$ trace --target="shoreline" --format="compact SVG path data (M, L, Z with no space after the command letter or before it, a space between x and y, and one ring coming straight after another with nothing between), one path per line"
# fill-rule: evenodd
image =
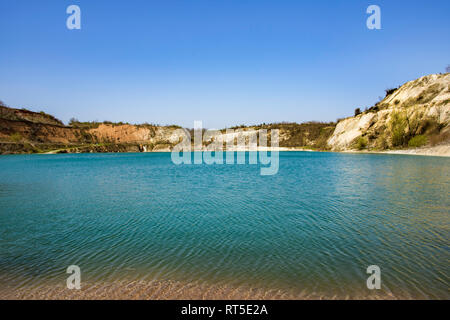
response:
M382 292L364 291L358 294L352 293L339 293L330 291L326 293L302 290L297 292L276 288L268 289L245 286L218 285L195 282L184 282L176 280L120 280L113 282L81 282L81 290L70 290L66 288L65 283L60 283L55 285L45 284L39 286L18 288L4 287L0 289L0 300L7 300L324 300L356 300L367 299L371 300L426 299L428 297L396 296L388 290Z
M261 148L246 150L240 150L236 149L228 150L223 150L223 152L229 151L232 152L259 152L264 151L287 152L324 152L339 153L370 154L382 154L405 155L430 156L435 157L450 157L450 145L446 145L442 146L438 146L418 148L408 149L389 150L379 151L370 151L348 150L343 151L321 150L317 150L305 148L289 148L285 147L273 148ZM159 150L155 151L140 152L143 153L168 153L173 152L170 150ZM38 154L59 154L53 151L52 152L40 153ZM121 153L128 153L126 152L118 152ZM77 154L75 153L67 153L70 154ZM90 152L84 153L89 154ZM204 152L205 150L201 150Z
M442 157L450 157L450 145L437 145L437 146L417 148L407 149L390 150L378 151L361 151L355 150L339 151L335 151L341 153L346 153L369 154L380 154L403 155L414 155L419 156Z
M289 147L280 147L276 148L266 147L259 147L255 149L247 149L249 150L240 149L220 150L224 152L230 151L231 152L260 152L264 151L283 152L324 152L350 154L380 154L403 155L432 156L430 157L450 157L450 145L439 145L435 146L407 149L401 149L377 151L365 150L316 150L308 148L296 147L291 148ZM40 153L20 153L0 154L0 156L9 155L46 155L69 154L97 154L120 153L169 153L173 151L168 149L137 152L130 151L130 152L125 151L121 152L59 152L66 149L58 149ZM197 149L191 152L199 152ZM210 150L202 150L202 152L208 151Z

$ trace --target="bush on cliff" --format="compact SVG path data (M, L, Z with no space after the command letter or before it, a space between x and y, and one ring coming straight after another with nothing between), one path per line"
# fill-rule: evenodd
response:
M415 148L423 146L427 144L428 140L428 139L426 136L422 135L418 135L409 140L408 145L410 147Z
M356 142L356 147L358 150L362 150L366 148L368 143L367 139L363 137L359 137Z
M22 142L23 138L21 134L19 133L14 133L10 135L10 140L16 143Z
M406 131L407 123L406 118L402 113L398 112L394 112L391 116L389 123L390 130L391 134L391 142L394 147L398 146L402 146L405 144L406 136L405 129Z

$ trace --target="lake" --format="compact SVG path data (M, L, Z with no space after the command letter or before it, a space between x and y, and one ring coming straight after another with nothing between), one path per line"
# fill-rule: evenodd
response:
M279 172L272 176L260 176L260 165L174 165L169 153L28 155L0 156L0 287L8 291L38 290L44 286L65 285L68 265L78 265L81 269L83 282L100 285L104 283L171 281L187 286L194 283L209 288L247 288L250 297L253 289L263 292L281 293L280 297L343 298L418 298L449 299L450 159L438 157L312 152L280 152ZM371 265L380 266L382 286L380 290L368 290L366 268Z

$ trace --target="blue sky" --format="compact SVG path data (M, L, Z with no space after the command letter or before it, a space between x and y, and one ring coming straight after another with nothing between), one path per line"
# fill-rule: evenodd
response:
M23 107L36 111L45 110L66 122L73 116L83 121L98 120L176 124L192 128L194 120L202 120L205 126L219 128L239 124L286 121L304 122L309 120L330 121L352 114L355 108L373 105L386 89L427 74L443 72L450 61L450 1L355 1L351 0L283 1L248 0L222 1L76 0L44 0L38 1L0 0L0 99L13 107ZM366 29L366 8L371 4L380 5L382 30ZM66 8L72 4L80 5L82 30L66 29Z

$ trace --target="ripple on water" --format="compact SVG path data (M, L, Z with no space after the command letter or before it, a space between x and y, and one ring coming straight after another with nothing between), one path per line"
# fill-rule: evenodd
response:
M80 297L178 298L210 297L237 298L357 298L449 298L448 288L450 180L449 159L441 158L292 152L281 153L280 170L276 176L259 176L259 167L250 165L176 166L171 163L169 154L56 155L47 157L20 156L0 158L0 223L3 227L0 237L0 283L11 292L30 298L39 296L54 297L68 295L57 286L65 283L65 269L72 264L80 265L87 287ZM366 289L366 267L374 263L382 268L383 289L375 294Z

